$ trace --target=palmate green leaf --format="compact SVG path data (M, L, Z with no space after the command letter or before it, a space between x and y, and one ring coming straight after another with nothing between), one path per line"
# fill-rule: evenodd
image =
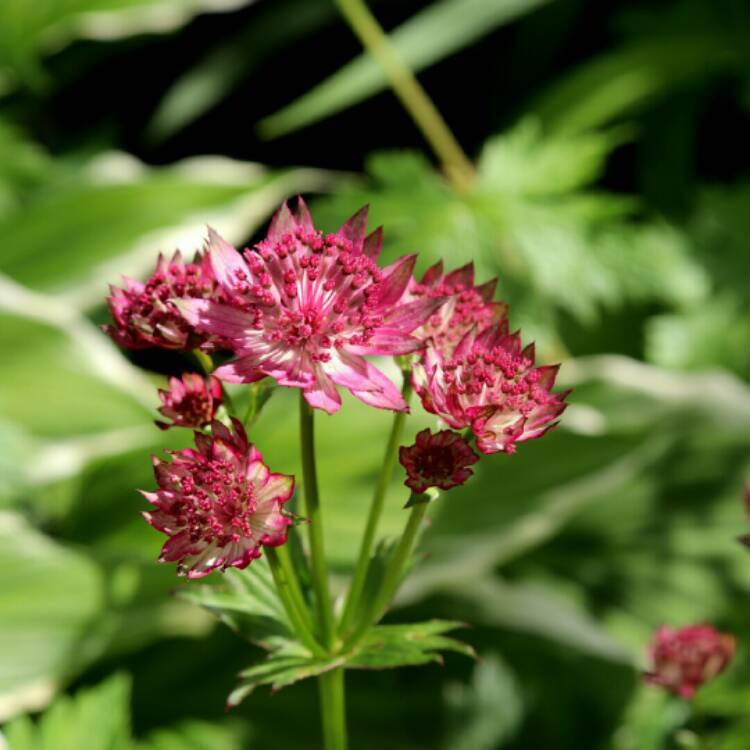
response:
M374 626L364 637L353 654L347 656L346 664L347 668L369 669L383 669L426 664L431 662L442 663L443 659L441 653L447 651L454 652L473 658L477 656L471 646L442 634L463 627L462 623L435 619L421 623Z
M4 730L11 750L59 750L64 747L79 750L131 750L129 701L130 693L130 678L120 673L94 687L81 689L72 697L63 697L57 700L50 709L46 711L36 725L27 717L20 717L7 725Z
M179 597L205 608L238 633L252 642L270 650L278 639L291 639L294 632L277 592L266 560L263 556L243 571L231 570L225 572L222 585L196 584L181 588L178 592Z
M461 49L495 29L545 4L546 0L439 0L418 13L389 34L389 38L401 61L413 71L417 72ZM276 137L313 123L367 98L387 88L389 82L377 61L369 55L361 54L328 79L281 110L267 117L259 123L259 131L267 137Z
M472 657L476 655L470 646L443 634L462 626L461 623L442 620L431 620L426 622L403 625L382 625L374 627L366 634L350 653L336 655L326 659L314 657L299 643L285 639L276 639L269 655L264 661L240 672L240 684L231 693L227 702L229 706L236 706L259 686L268 685L275 691L305 679L319 675L336 668L357 669L385 669L403 666L417 666L433 662L442 663L441 652L449 651Z
M31 527L17 515L3 512L0 516L0 717L10 716L24 709L31 709L44 705L67 674L71 660L85 634L104 606L102 574L98 566L82 555L53 541Z
M238 705L259 686L269 685L273 692L307 678L314 677L343 665L344 661L341 657L326 660L314 658L300 646L291 643L279 650L271 653L266 660L241 672L239 685L230 694L226 703L230 707Z

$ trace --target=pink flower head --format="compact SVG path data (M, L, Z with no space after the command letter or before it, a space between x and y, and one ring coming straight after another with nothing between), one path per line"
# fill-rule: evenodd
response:
M559 366L534 367L534 344L522 348L519 333L508 334L507 320L478 334L472 330L464 336L451 357L443 359L433 346L429 345L423 362L414 368L414 384L425 408L441 417L449 427L459 430L471 427L479 450L487 454L503 451L513 454L516 443L539 437L556 424L556 420L566 407L564 400L569 392L551 393Z
M172 463L154 458L154 469L159 488L154 492L141 492L156 509L142 514L153 527L169 536L161 551L160 562L178 562L178 574L194 578L202 577L217 569L231 567L244 568L261 554L261 545L276 546L285 543L291 519L283 514L282 506L293 495L294 477L270 472L258 450L248 442L244 429L237 420L233 420L233 432L216 420L212 425L212 437L198 432L195 436L196 448L171 452Z
M185 263L178 250L169 262L160 254L154 274L144 283L124 277L125 289L110 286L111 294L107 299L115 325L106 325L102 328L114 341L125 348L138 349L153 347L182 350L193 350L205 340L205 336L199 335L184 318L173 302L174 298L210 298L216 293L217 286L208 260L198 255L193 263Z
M184 373L181 379L169 377L169 390L159 390L159 396L163 405L158 411L167 418L172 420L171 424L156 420L156 425L161 429L165 430L175 426L195 428L204 426L211 423L221 402L222 391L220 381L213 376L209 376L208 380L195 373Z
M301 388L309 404L332 414L340 408L341 400L336 386L345 387L366 404L404 412L408 408L397 387L362 356L410 354L424 345L409 333L425 322L443 301L439 298L405 302L401 300L411 276L416 256L406 256L381 269L376 263L383 242L380 229L365 237L367 211L364 207L334 234L325 235L315 229L305 204L300 198L294 214L285 203L273 218L266 240L241 254L210 229L208 247L213 270L232 306L205 299L180 300L179 307L190 323L211 334L227 338L238 358L216 370L217 377L230 382L251 382L269 375L281 385ZM235 309L241 303L247 310Z
M406 470L407 474L406 485L416 493L422 493L431 487L447 490L465 483L474 472L468 467L478 462L479 458L462 436L450 430L444 430L432 436L430 429L424 429L417 434L415 444L408 447L402 446L399 450L399 460Z
M474 270L472 262L445 275L441 261L427 269L420 283L412 280L407 290L407 299L433 298L444 298L445 302L435 312L424 325L420 326L413 334L424 341L431 340L436 351L444 358L450 357L463 337L474 328L481 330L501 322L507 314L507 303L492 300L497 283L497 278L478 286L474 286Z
M648 653L653 665L652 670L644 674L644 678L647 682L660 685L685 698L689 699L693 697L698 687L717 676L725 669L732 659L736 650L736 639L731 635L722 633L709 625L695 625L676 629L663 626L657 629L648 648Z

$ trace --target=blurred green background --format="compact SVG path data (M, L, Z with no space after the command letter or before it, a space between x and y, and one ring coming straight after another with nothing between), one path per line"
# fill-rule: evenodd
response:
M443 616L473 624L462 635L482 656L477 663L449 655L446 665L347 675L352 748L466 750L664 750L681 747L746 750L750 742L750 555L734 539L747 530L741 496L750 468L750 261L750 6L741 0L616 1L576 0L372 0L374 10L478 167L474 188L460 197L446 182L410 120L328 0L0 0L0 718L15 750L221 750L319 748L315 685L309 681L272 695L261 689L228 716L222 706L237 673L260 653L172 592L181 587L172 567L154 563L162 540L137 515L145 503L134 490L153 486L148 453L183 446L190 436L154 429L155 387L190 363L164 351L120 352L96 327L106 320L106 284L151 272L158 251L198 249L207 223L237 244L258 240L272 211L288 195L308 195L318 224L332 230L362 203L370 202L373 225L384 223L387 257L418 250L422 269L442 256L451 267L473 259L481 281L498 274L500 295L511 303L511 321L548 361L563 360L561 384L575 388L560 428L517 452L481 462L475 482L441 499L422 547L428 552L402 591L392 620ZM329 553L342 585L354 555L390 416L348 399L341 413L318 422ZM656 625L704 621L738 634L741 651L727 674L699 694L695 712L638 682L644 645ZM275 471L297 470L292 393L276 393L253 433ZM405 491L397 479L391 488L384 532L400 528ZM708 745L674 731L687 720ZM415 408L409 434L431 421Z

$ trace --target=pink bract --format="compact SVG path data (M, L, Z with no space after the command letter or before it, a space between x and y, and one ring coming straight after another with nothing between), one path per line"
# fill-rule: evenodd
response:
M154 471L159 487L156 492L141 492L156 509L142 514L153 527L169 536L161 551L160 562L178 562L178 574L194 578L202 577L217 569L244 568L261 554L261 546L277 546L285 543L291 519L282 513L282 507L293 495L294 477L270 472L258 450L248 442L244 429L236 419L232 431L216 420L212 425L212 436L195 433L196 448L171 452L172 463L154 458Z
M202 427L211 423L221 402L222 391L220 381L213 376L209 376L208 380L195 373L184 373L181 379L169 377L169 390L159 389L159 396L163 404L158 411L165 417L172 420L170 424L156 420L156 426L164 430L174 426L190 427Z
M734 636L720 632L710 625L695 625L675 629L664 626L657 629L648 648L649 656L652 662L652 669L644 675L644 679L648 682L662 686L685 698L690 699L701 685L717 676L726 668L732 659L736 650L736 641Z
M478 333L471 331L465 335L451 356L444 359L432 345L428 345L423 361L414 367L414 384L425 408L440 417L451 429L462 430L469 426L475 435L477 448L486 454L502 451L513 454L517 443L539 437L556 424L556 420L566 407L564 400L569 392L551 393L559 366L534 367L534 345L523 348L518 333L508 334L507 320Z
M114 341L125 348L138 349L153 347L181 350L192 350L204 342L206 336L196 332L193 326L186 321L175 305L174 300L180 298L209 298L214 296L218 291L211 267L206 258L197 255L193 263L185 263L178 250L169 262L160 254L154 274L144 283L124 277L125 289L110 286L111 294L107 300L115 324L101 327Z
M336 413L342 402L336 386L344 387L363 402L380 408L404 411L408 408L397 387L379 370L362 356L411 354L424 344L409 333L425 322L444 300L439 298L402 302L403 295L411 276L416 256L404 256L383 269L376 264L383 243L380 229L365 237L367 211L364 207L334 234L324 235L314 227L305 203L300 198L294 214L285 203L273 218L266 240L241 254L214 231L209 230L208 248L213 270L231 305L208 300L179 300L178 305L189 322L204 332L226 338L238 358L216 370L217 377L230 382L252 382L269 375L284 386L301 388L310 406Z
M491 280L481 285L474 285L474 269L471 263L446 274L441 261L429 268L419 282L411 280L405 298L410 300L443 298L445 302L433 314L427 322L414 331L413 335L425 341L431 340L434 348L443 358L450 357L461 340L472 329L482 330L501 322L507 314L508 307L506 303L492 300L498 279Z
M406 485L416 493L422 493L432 486L447 491L466 482L473 472L469 467L480 459L462 436L450 430L445 430L433 435L428 428L417 433L415 444L408 447L402 446L399 450L399 460L407 473Z

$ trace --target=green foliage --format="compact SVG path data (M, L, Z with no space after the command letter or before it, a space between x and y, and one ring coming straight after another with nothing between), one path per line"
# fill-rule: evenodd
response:
M401 62L414 71L418 71L453 53L488 33L495 28L543 5L548 0L441 0L416 14L390 34L390 41ZM261 132L268 137L276 137L318 121L385 89L389 83L382 69L371 55L363 53L326 80L280 111L267 117L258 124Z

